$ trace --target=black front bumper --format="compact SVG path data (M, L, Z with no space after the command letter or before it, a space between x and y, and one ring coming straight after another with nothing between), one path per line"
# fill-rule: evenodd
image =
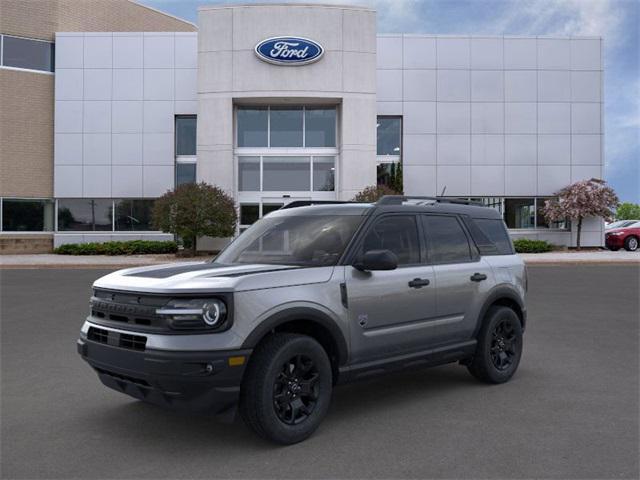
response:
M209 352L179 352L154 350L136 351L117 347L79 338L77 342L78 353L94 368L103 384L113 389L141 400L165 407L222 415L234 411L239 397L241 380L252 350L217 351ZM229 357L234 357L236 363L240 363L236 357L245 357L242 365L230 366Z

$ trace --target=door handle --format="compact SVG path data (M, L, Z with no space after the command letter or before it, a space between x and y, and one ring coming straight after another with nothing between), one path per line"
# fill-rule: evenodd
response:
M408 286L412 288L420 288L424 286L428 286L430 284L430 280L426 279L416 278L408 282Z
M487 275L475 272L470 278L471 281L478 282L482 281L487 279Z

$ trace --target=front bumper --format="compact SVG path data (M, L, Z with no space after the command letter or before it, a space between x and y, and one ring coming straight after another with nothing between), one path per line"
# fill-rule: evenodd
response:
M605 235L605 246L608 248L622 248L624 245L624 236L622 235Z
M136 398L164 407L222 415L234 412L239 397L241 380L252 350L244 350L200 352L187 352L152 350L140 351L131 350L80 338L77 342L77 349L82 358L96 371L102 383L108 387Z

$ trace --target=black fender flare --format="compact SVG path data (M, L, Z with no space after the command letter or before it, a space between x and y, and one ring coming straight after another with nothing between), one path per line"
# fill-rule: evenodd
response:
M248 336L243 343L241 348L245 349L254 349L264 336L279 326L292 321L306 321L314 323L328 331L332 338L337 348L339 366L345 364L349 356L347 342L343 333L340 328L330 316L320 310L309 307L294 307L276 313L261 322Z
M504 285L499 285L490 291L484 302L479 314L477 324L473 334L474 339L476 337L482 325L483 320L487 312L491 305L500 300L505 299L512 301L518 305L522 314L520 317L521 318L522 330L524 332L526 325L527 311L523 300L515 288Z

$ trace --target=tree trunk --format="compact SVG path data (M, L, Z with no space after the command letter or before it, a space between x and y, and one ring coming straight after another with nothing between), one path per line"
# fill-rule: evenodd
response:
M191 252L193 257L195 257L197 254L197 238L195 237L192 238L191 247Z
M578 251L581 250L581 235L582 221L582 217L578 217L577 234L577 249Z

